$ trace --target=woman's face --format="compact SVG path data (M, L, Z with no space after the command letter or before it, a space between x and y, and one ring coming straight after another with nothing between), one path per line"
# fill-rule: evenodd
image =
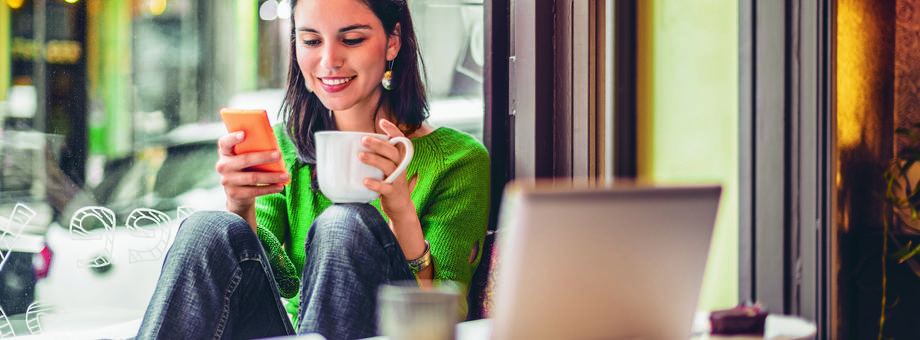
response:
M380 82L385 71L386 61L395 58L399 49L399 39L395 35L389 39L380 21L367 5L359 0L300 0L296 6L294 13L297 63L304 77L307 86L316 93L318 97L327 108L337 111L375 112L382 88Z

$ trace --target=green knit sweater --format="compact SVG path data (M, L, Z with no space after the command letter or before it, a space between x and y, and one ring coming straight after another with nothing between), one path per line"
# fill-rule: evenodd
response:
M476 255L481 253L489 216L489 160L487 151L480 143L467 134L448 128L439 128L427 135L412 139L414 156L406 171L407 178L419 175L411 197L417 210L424 236L430 243L434 278L459 282L468 288L473 274L480 260L480 255L470 262L471 253L477 245ZM274 129L292 181L281 193L259 197L256 202L259 237L268 255L281 294L289 300L287 310L296 318L299 289L299 280L305 260L304 244L312 222L331 202L320 193L311 190L311 172L314 166L297 161L297 149L279 126ZM467 311L466 301L462 299L461 312L464 316ZM370 203L380 210L379 199Z

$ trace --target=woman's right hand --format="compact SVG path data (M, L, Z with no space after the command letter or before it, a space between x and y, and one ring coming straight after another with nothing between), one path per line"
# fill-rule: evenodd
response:
M258 165L278 161L282 157L280 152L276 151L249 152L241 154L234 153L234 146L242 142L245 138L243 131L237 131L221 137L218 141L218 151L219 157L215 167L221 177L221 183L224 187L227 195L227 210L236 213L245 219L249 216L254 216L255 197L282 192L283 184L291 176L286 172L247 171L243 169Z

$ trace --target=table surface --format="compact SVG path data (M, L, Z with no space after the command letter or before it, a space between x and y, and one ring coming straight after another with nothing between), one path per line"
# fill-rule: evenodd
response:
M776 339L807 339L814 336L816 329L814 324L806 320L794 316L768 315L764 336L739 335L735 336L709 335L708 312L701 311L696 314L690 340L753 340ZM492 320L488 319L474 320L457 324L457 340L472 340L489 339L491 334ZM367 339L370 340L386 340L386 337L380 336ZM310 340L318 338L304 338L294 337L298 340Z
M776 339L807 339L815 335L815 324L796 317L773 315L768 316L768 321L764 336L753 336L749 335L731 336L712 335L708 334L708 313L698 312L694 324L693 335L688 339L695 340L753 340ZM492 319L483 319L465 322L457 324L457 340L472 340L489 339L492 325ZM291 339L302 340L320 339L315 337L294 337ZM386 340L386 337L378 336L366 340Z
M813 323L797 317L776 315L771 315L767 317L764 336L717 336L708 334L708 312L698 312L695 317L690 340L717 340L721 339L732 340L792 339L808 339L814 336L816 328ZM84 324L80 327L48 327L58 329L45 329L46 333L16 338L26 340L40 340L65 338L79 340L94 340L102 338L115 339L126 339L135 336L140 325L140 318L133 315L127 315L124 321L109 325L98 325ZM491 335L492 319L481 319L457 324L456 340L474 340L489 339ZM276 338L272 339L295 340L325 340L321 335L299 335ZM51 325L57 313L52 313L46 317ZM99 311L103 312L125 314L123 310L114 309L110 311ZM368 340L384 340L388 338L380 336Z

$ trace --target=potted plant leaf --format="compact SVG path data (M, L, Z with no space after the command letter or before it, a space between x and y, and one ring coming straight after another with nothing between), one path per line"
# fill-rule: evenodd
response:
M879 323L878 340L883 339L886 311L892 304L888 300L888 270L886 263L890 260L895 260L898 264L907 265L912 273L920 278L920 263L917 259L917 255L920 251L920 242L915 243L908 237L899 237L899 235L920 236L920 133L920 122L905 128L899 128L895 131L897 139L904 142L887 166L883 176L885 182L883 198L885 208L882 215L883 223L883 235L881 273L881 312ZM889 253L889 248L895 250Z

